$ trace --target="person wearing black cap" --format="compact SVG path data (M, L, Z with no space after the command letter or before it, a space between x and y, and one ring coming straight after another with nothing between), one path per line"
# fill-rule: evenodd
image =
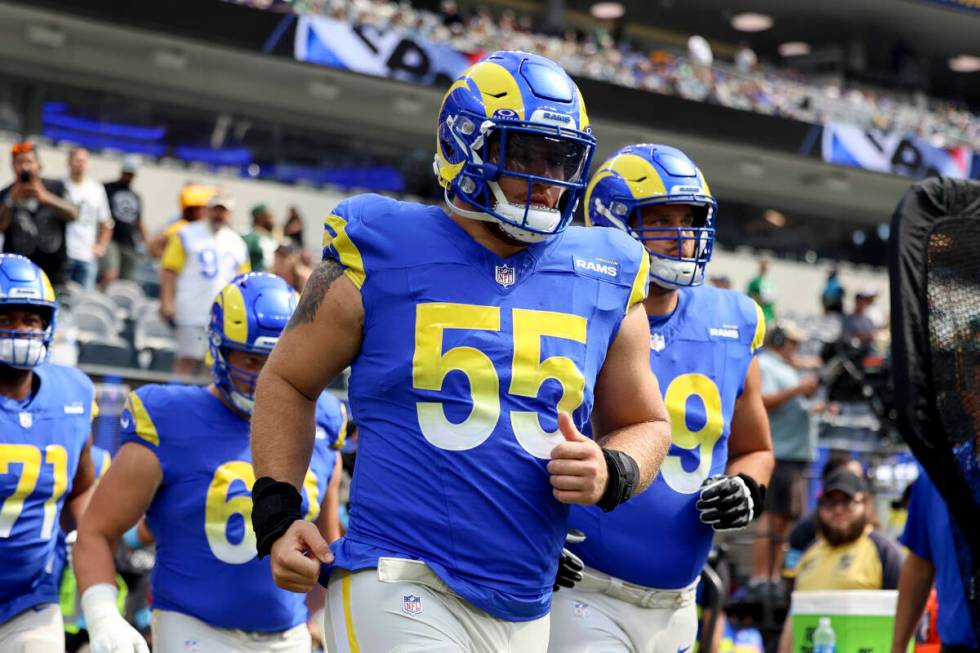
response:
M817 523L819 538L806 551L792 575L795 581L794 589L804 591L827 590L873 590L896 589L904 556L897 544L875 529L871 495L865 480L844 467L829 475L818 502ZM792 631L788 615L779 646L780 653L788 653L792 648Z
M105 191L108 198L113 223L112 238L104 260L103 283L107 285L116 279L134 280L140 261L139 244L149 242L142 219L142 197L131 187L139 167L139 160L133 156L127 156L123 161L119 179L105 184Z

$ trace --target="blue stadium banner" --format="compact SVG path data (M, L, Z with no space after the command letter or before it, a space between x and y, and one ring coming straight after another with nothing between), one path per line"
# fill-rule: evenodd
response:
M432 43L399 29L383 28L365 24L354 24L326 17L305 15L300 17L296 30L294 53L297 60L339 68L376 76L396 79L417 84L446 86L471 64L466 55L448 46Z
M857 126L838 123L826 123L823 128L822 143L822 157L826 162L880 172L918 178L936 175L962 179L970 178L975 169L974 162L975 153L971 148L964 146L949 148L936 147L921 137L877 130L865 130Z

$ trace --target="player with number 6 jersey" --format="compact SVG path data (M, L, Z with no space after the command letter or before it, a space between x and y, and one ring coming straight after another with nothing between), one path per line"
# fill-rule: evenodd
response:
M122 445L94 496L74 549L75 569L82 595L82 605L94 650L145 651L145 642L116 612L112 544L144 515L158 547L152 581L154 652L166 653L187 651L188 641L204 652L258 651L309 652L306 597L276 588L267 561L257 559L251 522L251 488L255 479L249 447L249 423L256 377L296 304L297 295L283 280L268 273L240 275L214 298L208 331L213 381L209 387L182 385L146 385L130 394L121 417ZM331 511L325 501L339 458L329 445L339 434L327 434L314 440L312 460L303 482L303 519L314 521ZM332 398L318 406L339 413L340 402ZM340 426L343 420L336 414L317 421ZM322 519L317 524L327 532Z
M257 473L254 517L260 553L271 553L274 574L282 586L302 590L314 581L331 554L300 520L296 504L309 441L302 427L312 415L309 399L350 363L349 401L359 427L358 456L352 483L349 531L334 547L322 576L329 580L326 634L332 651L422 650L545 651L549 608L570 503L597 504L610 511L649 483L667 446L666 415L650 368L635 361L646 351L646 325L641 303L646 293L648 260L640 245L621 232L569 227L594 145L581 95L567 74L553 62L531 53L497 52L471 67L449 88L440 114L436 170L448 196L446 209L361 194L342 203L326 218L324 260L307 284L299 306L261 378L252 430ZM592 416L598 443L579 433ZM312 550L318 562L301 555Z
M762 512L764 491L773 463L768 421L761 398L758 364L754 357L762 345L765 327L758 305L741 293L701 285L713 245L716 203L701 172L683 152L669 146L642 144L622 148L596 170L586 193L586 215L589 225L629 233L649 251L651 290L646 302L650 344L645 356L661 384L671 421L672 444L659 475L648 490L614 513L606 514L589 507L573 507L569 524L585 533L585 541L568 547L585 563L584 579L571 590L558 592L552 614L552 652L625 650L640 653L674 653L692 649L697 631L695 588L716 531L744 528Z
M54 292L46 274L27 258L12 254L0 254L0 651L59 651L64 649L64 633L58 601L58 584L50 572L55 562L62 508L76 521L85 509L86 492L95 477L90 452L91 424L97 413L92 382L79 370L46 363L55 328L57 305Z

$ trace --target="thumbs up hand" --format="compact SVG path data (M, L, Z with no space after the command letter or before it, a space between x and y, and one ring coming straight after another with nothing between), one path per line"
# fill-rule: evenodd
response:
M568 504L591 505L596 504L602 497L608 481L608 471L606 462L601 449L597 443L581 434L575 426L569 414L562 412L558 414L558 427L565 440L552 449L550 461L547 466L554 496L558 501Z

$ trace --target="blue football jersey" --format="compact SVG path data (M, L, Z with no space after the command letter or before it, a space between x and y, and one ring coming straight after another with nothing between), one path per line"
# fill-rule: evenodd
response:
M33 370L40 383L36 393L23 403L0 395L0 624L33 605L58 602L58 586L53 574L61 511L66 497L71 491L81 454L91 432L91 423L96 413L93 383L79 370L45 363Z
M330 450L339 450L345 445L348 421L348 413L346 404L341 400L328 391L324 391L317 402L316 411L316 439L325 440Z
M696 504L702 482L710 476L724 473L728 457L728 438L736 401L742 391L751 360L764 341L765 325L758 305L742 293L704 286L679 289L676 311L663 323L651 317L651 367L659 382L672 423L672 443L658 476L646 491L606 514L594 507L572 507L569 526L583 530L587 540L570 548L590 567L632 583L663 589L688 587L698 576L707 560L713 537L712 529L700 521Z
M305 596L280 589L274 584L268 558L259 561L251 521L251 488L255 479L251 458L248 420L232 411L205 387L176 385L146 385L131 393L121 417L122 443L135 442L150 449L159 460L164 477L147 512L147 522L156 540L157 554L152 576L153 607L187 614L216 627L265 632L283 631L306 620ZM312 462L304 482L303 509L306 519L316 519L337 454L328 449L326 440L316 440Z
M595 379L628 308L645 298L649 260L637 242L617 230L573 228L503 260L478 244L441 209L364 194L343 202L326 220L325 255L338 261L361 294L364 308L363 341L349 379L349 402L359 426L358 457L351 489L351 510L348 534L334 546L337 567L352 570L374 567L381 555L423 560L459 595L496 617L515 621L535 619L549 612L553 580L567 522L567 506L554 500L546 467L552 448L564 438L557 431L557 410L570 412L580 425L589 419Z

